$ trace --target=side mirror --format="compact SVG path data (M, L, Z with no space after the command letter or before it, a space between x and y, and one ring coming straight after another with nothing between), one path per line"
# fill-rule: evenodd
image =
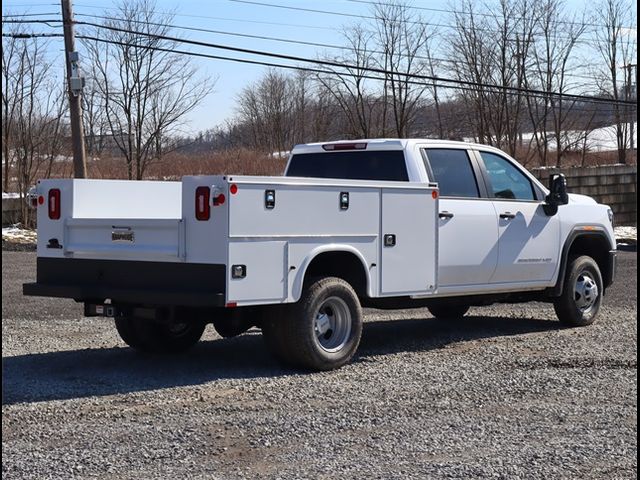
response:
M544 209L546 214L550 216L555 215L557 212L559 205L564 205L568 203L568 196L566 178L564 174L554 174L550 176L549 187L550 192L545 199Z

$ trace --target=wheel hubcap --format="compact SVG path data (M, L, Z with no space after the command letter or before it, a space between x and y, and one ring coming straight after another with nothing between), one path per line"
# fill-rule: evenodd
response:
M578 277L574 289L574 297L576 305L581 312L586 313L590 311L597 302L599 293L597 284L593 277L587 272L582 272Z
M340 350L348 341L351 331L352 324L351 313L345 301L337 297L330 297L323 302L315 315L314 324L314 331L317 342L322 349L328 352L335 352Z

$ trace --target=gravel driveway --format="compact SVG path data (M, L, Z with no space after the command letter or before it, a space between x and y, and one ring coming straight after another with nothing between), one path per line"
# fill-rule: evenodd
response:
M363 478L506 478L620 479L637 477L637 266L635 253L621 252L617 281L607 297L598 323L583 329L560 329L551 306L537 303L474 308L464 320L435 321L425 310L383 312L368 311L361 347L353 363L335 372L309 374L282 368L268 354L257 329L234 339L221 340L209 326L203 342L187 355L168 357L142 356L125 347L108 319L83 319L81 306L71 301L22 297L21 284L36 277L34 252L3 252L2 346L3 350L2 477L7 479L88 478L112 479L187 478Z

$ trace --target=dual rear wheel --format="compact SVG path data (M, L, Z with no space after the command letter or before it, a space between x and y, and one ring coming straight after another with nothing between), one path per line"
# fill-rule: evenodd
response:
M124 343L137 350L150 353L180 353L189 349L199 341L204 331L205 324L200 322L180 323L170 323L160 322L128 316L120 316L115 319L116 328Z

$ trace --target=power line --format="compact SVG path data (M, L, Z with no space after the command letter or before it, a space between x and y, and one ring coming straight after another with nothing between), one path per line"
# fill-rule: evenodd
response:
M173 28L183 30L208 33L263 40L299 45L303 45L341 50L346 51L352 51L352 48L346 46L333 44L305 41L306 40L291 39L269 36L232 32L195 27L185 26L131 19L126 21L140 24ZM74 16L81 17L96 18L106 20L122 20L122 17L115 17L84 14L79 13ZM454 63L449 59L416 55L412 58L423 60ZM385 54L385 52L377 50L367 50L367 53ZM398 55L404 57L407 55Z
M396 72L380 68L359 66L328 60L316 60L297 56L211 43L143 32L83 21L74 23L87 25L118 32L144 36L152 38L205 47L232 51L249 54L332 67L389 75L393 78L400 76L401 77L442 82L463 86L492 89L496 89L501 92L513 92L539 95L545 98L558 97L595 102L604 102L611 103L611 99L574 94L553 92L519 87L494 85L485 83L441 77L429 75ZM635 102L624 101L620 100L616 103L635 105ZM443 88L443 84L438 85Z
M163 23L138 20L128 20L136 23L148 25L168 27L193 31L203 32L234 36L248 38L281 42L293 44L300 44L351 51L353 50L349 47L323 43L309 42L293 39L284 39L276 37L246 34L216 30L167 24ZM59 23L59 20L48 19L46 20L7 20L6 23L40 23L50 26L50 23ZM459 63L454 60L436 57L415 56L414 58L424 60L454 64ZM80 14L74 15L77 16L107 20L122 20L122 17L111 17L98 15ZM595 80L594 76L583 75L575 73L567 75L574 78L579 78L589 80ZM382 54L385 52L374 50L368 52Z
M155 46L142 45L129 42L125 42L105 39L86 35L78 35L77 38L87 40L95 41L108 44L113 44L125 46L186 55L191 56L247 64L277 68L343 77L349 77L351 74L316 68L261 61L259 60L243 59L225 56L202 53ZM477 89L469 87L437 84L418 81L406 80L406 83L414 85L471 92L477 93ZM369 75L359 75L358 77L365 80L384 81L386 78ZM530 94L530 97L548 100L548 97L544 97L537 94ZM585 97L582 101L586 103L592 103L591 100L595 97ZM607 105L616 102L612 99L606 103L597 102L602 105ZM506 93L501 91L491 91L487 93L498 94ZM596 113L602 111L595 108ZM508 94L513 95L513 93L505 92Z
M7 15L3 14L1 18L20 18L27 17L40 16L44 16L59 15L59 13L57 12L50 12L48 13L31 13L13 14Z
M159 11L154 11L157 13L166 15L170 15L178 17L205 19L231 21L247 23L261 24L275 26L281 26L305 28L325 30L335 31L334 28L315 25L305 25L286 23L273 22L242 19L222 17L199 15L180 14L176 13ZM75 4L76 7L93 8L105 10L119 10L116 8L110 8L102 6L82 4Z
M226 0L230 2L274 8L315 13L338 16L374 20L380 20L375 16L360 14L354 14L343 12L337 12L333 11L290 6L270 3L253 0ZM452 29L456 29L455 25L419 21L403 20L395 20L400 23L416 25L420 25L428 27L438 27ZM588 44L587 41L595 41L598 39L588 38L575 40L569 37L558 36L557 38L574 41L578 43ZM474 29L491 33L502 33L498 30L479 26L474 26ZM519 40L508 38L507 41L514 42ZM532 35L537 36L541 36L540 32Z
M87 35L79 35L75 37L84 40L94 41L107 44L111 44L151 50L210 59L277 68L343 77L351 76L350 74L316 68L246 59L181 50L132 43L106 39ZM478 89L469 87L438 84L409 80L405 80L407 84L478 93ZM2 37L26 38L40 36L40 34L3 34ZM379 81L385 81L383 77L368 75L359 75L360 79ZM600 99L596 104L605 106L620 102L613 99ZM504 88L496 85L497 90L484 93L515 95L513 93L500 91ZM582 112L608 113L595 107L589 110L581 109ZM537 94L528 94L529 97L548 100L548 96L541 96ZM581 101L585 103L591 103L598 97L585 97ZM62 38L63 34L41 34L45 36ZM608 100L606 104L602 102Z
M420 7L411 5L407 5L406 7L413 10L419 10L440 13L452 13L462 15L473 15L487 17L496 19L500 17L495 14L480 12L469 12L465 11L448 9L429 7ZM565 20L556 20L557 23L571 25L597 27L608 27L608 25L595 23L583 22L576 22ZM392 4L379 1L361 0L343 0L345 1L355 3L373 5L382 5L391 6ZM637 30L637 27L621 27L633 30Z
M182 30L209 33L246 38L272 41L297 45L303 45L342 50L343 51L354 51L350 47L333 44L313 42L295 39L290 39L268 36L225 31L196 27L177 25L173 25L165 23L145 21L143 20L127 19L127 21L140 24L173 28ZM433 62L438 62L456 64L455 60L431 56L431 57L416 55L411 58ZM113 20L118 21L123 19L120 17L115 17L100 15L95 15L76 13L76 17L98 18L104 20ZM571 74L572 77L593 80L592 76L576 74ZM376 50L369 50L365 53L385 54L385 51ZM407 57L407 55L398 54L401 57Z
M8 34L2 33L2 37L14 38L19 39L27 39L32 38L45 37L49 38L52 37L57 37L62 38L63 36L62 34L46 33L20 33Z

